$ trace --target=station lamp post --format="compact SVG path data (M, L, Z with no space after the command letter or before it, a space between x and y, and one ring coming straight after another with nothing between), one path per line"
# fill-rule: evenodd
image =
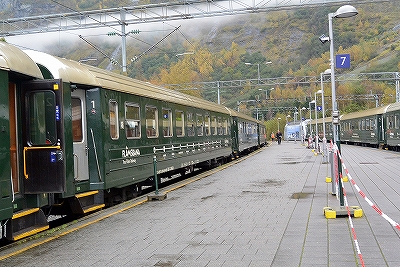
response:
M268 97L268 92L269 92L275 89L276 88L269 88L271 89L266 89L265 92L266 95L264 96L266 96L265 99L266 100L267 100L271 97ZM257 90L262 91L264 90L260 88Z
M291 117L291 116L289 113L286 117L286 126L287 126ZM286 127L286 133L285 131L286 138L287 143L289 140L288 132L287 131L288 127Z
M259 84L261 79L260 74L260 63L253 63L245 62L245 65L249 65L249 66L253 65L257 65L258 75L258 82ZM269 61L267 62L263 63L265 64L270 64L273 62Z
M294 125L296 125L296 122L298 113L296 110L294 113ZM297 140L297 132L295 132L294 141L296 144ZM301 124L300 126L300 130L299 133L301 130Z
M337 146L340 152L340 135L339 116L339 112L337 104L336 95L335 79L334 64L334 53L333 30L333 18L347 18L355 16L359 13L356 8L350 5L343 5L334 13L328 13L329 31L329 40L320 37L321 42L330 41L330 57L331 77L332 99L332 112L333 134L334 142ZM344 206L344 198L341 180L340 178L338 187L340 199L340 206ZM341 164L339 159L338 164L339 178L341 174Z
M280 131L280 122L281 118L280 117L276 118L278 119L278 131Z
M315 99L314 97L315 105L315 148L318 154L319 150L318 146L319 138L318 126L318 122L317 119L318 121L317 104L317 94L322 92L321 91L320 89L319 91L315 92Z
M300 124L300 132L301 142L303 145L304 141L304 137L305 133L303 133L303 129L302 116L302 111L307 110L305 109L307 108L303 107L299 109L299 114L300 114L299 118Z
M313 100L309 102L309 110L310 124L309 122L310 128L310 135L312 139L312 129L311 125L312 126L311 122L312 118L312 111L311 104L315 104L315 100Z
M322 105L322 114L323 132L323 163L328 163L328 157L327 144L326 135L325 116L324 95L323 74L329 74L331 73L331 69L327 69L322 73L320 74L321 82L321 90L320 90L317 92L321 91Z

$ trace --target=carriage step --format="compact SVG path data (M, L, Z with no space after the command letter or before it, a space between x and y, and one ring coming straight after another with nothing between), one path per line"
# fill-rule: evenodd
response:
M93 190L95 191L83 192L85 193L76 194L74 198L72 199L70 203L72 210L73 213L82 215L85 214L95 211L99 210L105 207L105 205L102 200L103 198L98 194L101 193L97 190Z
M42 210L38 208L34 208L30 209L26 209L15 213L12 218L11 222L10 227L7 227L7 239L14 241L16 241L43 231L48 229L49 225L45 216Z

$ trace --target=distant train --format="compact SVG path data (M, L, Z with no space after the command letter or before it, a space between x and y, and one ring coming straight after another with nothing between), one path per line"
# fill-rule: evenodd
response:
M340 115L340 140L342 143L376 147L388 149L396 151L400 151L400 103L397 102L384 106L362 111ZM332 139L332 118L326 118L326 137L328 140ZM318 134L322 139L323 135L322 119L317 119ZM316 120L310 122L311 129L315 134L315 126Z
M301 122L291 122L287 123L284 127L284 140L294 141L295 140L301 140L303 134L303 139L306 135L307 131L307 125L309 120L306 120Z
M159 179L191 171L195 168L208 168L232 159L266 144L266 132L265 125L252 118L220 105L83 64L33 51L24 51L0 41L0 217L2 238L17 240L49 228L48 215L63 215L80 216L137 195L144 185L153 185L155 177Z

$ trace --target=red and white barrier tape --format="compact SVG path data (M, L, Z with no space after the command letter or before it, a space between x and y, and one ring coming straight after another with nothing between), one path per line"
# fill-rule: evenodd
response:
M356 248L357 253L362 267L365 267L365 265L361 251L359 245L356 233L351 215L351 213L347 199L347 196L346 191L344 187L344 183L343 178L341 175L339 178L339 171L337 167L338 166L337 161L337 156L338 154L342 164L343 167L343 161L341 157L340 152L335 144L333 148L334 150L334 159L336 168L334 168L335 170L335 178L336 186L338 186L338 179L341 179L342 189L344 200L344 202L347 212L350 225L354 243ZM339 194L336 194L337 198L339 197Z
M386 220L394 227L400 230L400 225L389 217L370 200L363 191L359 188L354 180L351 176L347 168L346 167L341 155L339 151L338 150L336 144L335 146L335 150L337 150L338 152L339 157L341 161L343 169L345 170L346 174L351 182L351 184L355 187L358 192L373 209Z
M344 199L345 205L347 212L351 229L351 230L353 237L353 241L354 241L357 252L358 255L360 260L361 266L365 266L360 248L358 242L352 219L351 214L348 203L347 198L346 191L344 187L343 179L344 178L340 177L342 184L342 188Z

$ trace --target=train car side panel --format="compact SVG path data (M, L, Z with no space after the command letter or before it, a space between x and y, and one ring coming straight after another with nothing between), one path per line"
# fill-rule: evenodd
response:
M16 147L10 147L10 137L11 128L10 130L9 106L8 102L9 100L8 73L4 71L0 71L0 92L2 96L0 99L0 165L0 221L5 220L3 219L11 218L13 210L12 207L12 191L11 184L10 153L14 156L16 152Z

